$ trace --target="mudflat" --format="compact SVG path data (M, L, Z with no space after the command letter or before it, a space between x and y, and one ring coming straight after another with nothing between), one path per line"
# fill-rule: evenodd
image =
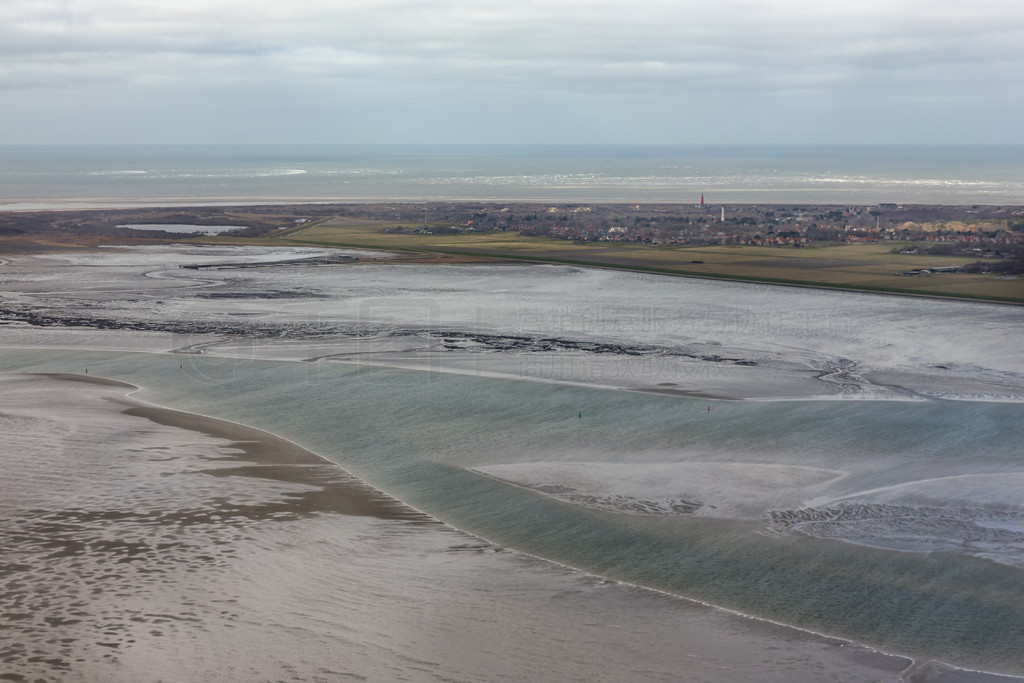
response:
M242 425L142 404L123 396L130 385L82 375L0 374L0 415L5 441L0 463L3 556L0 598L0 675L10 681L288 680L323 681L348 677L381 680L401 675L489 680L526 675L536 681L608 675L616 679L672 680L682 672L715 680L722 672L769 681L809 680L832 675L849 681L894 680L913 665L912 660L613 582L506 551L438 523L373 490L291 442ZM968 680L968 674L932 662L914 672L922 680Z

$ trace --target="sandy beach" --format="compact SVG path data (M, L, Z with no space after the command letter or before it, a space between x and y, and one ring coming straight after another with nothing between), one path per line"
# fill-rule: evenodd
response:
M0 416L5 444L0 459L3 556L0 602L0 679L13 681L386 680L579 680L980 681L997 679L876 651L599 578L502 549L444 525L360 483L337 466L287 440L245 426L144 404L125 396L135 387L90 376L0 374Z

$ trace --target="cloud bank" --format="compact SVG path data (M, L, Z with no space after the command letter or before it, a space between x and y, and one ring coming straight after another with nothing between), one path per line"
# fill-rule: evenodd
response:
M510 4L476 0L298 0L294 2L255 0L7 0L0 8L0 142L1024 142L1016 117L1024 103L1024 3L1002 1L865 0L855 3L808 2L801 0L632 1L527 0Z

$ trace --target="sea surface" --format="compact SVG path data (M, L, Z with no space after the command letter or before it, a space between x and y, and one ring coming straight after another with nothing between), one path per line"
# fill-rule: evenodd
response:
M492 199L585 202L699 202L702 193L709 203L790 203L849 204L903 203L1024 205L1024 145L544 145L372 145L96 146L0 146L0 208L48 208L56 200L82 200L85 205L116 205L121 201L152 199L176 204L185 200L266 202L272 200L335 201Z

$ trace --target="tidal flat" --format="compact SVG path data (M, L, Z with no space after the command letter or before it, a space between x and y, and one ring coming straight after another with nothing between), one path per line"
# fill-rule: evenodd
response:
M4 524L26 559L11 564L3 611L26 616L4 632L4 674L83 680L158 678L153 662L190 663L189 678L269 679L288 671L305 681L332 676L557 680L610 670L619 679L675 680L681 671L711 680L819 680L830 671L844 680L986 680L977 670L1023 675L1024 596L1021 592L1024 463L1019 456L1024 395L1023 311L1017 307L771 287L551 266L427 266L356 262L297 267L282 265L330 250L165 246L9 258L0 268L2 370L8 372L3 415L13 445L2 465L21 491L64 492L56 498L11 497L16 524ZM323 476L386 492L388 514L367 515L323 505L324 481L255 474L250 433L220 438L124 404L141 401L265 428L307 453ZM114 594L177 605L175 639L107 601L106 586L120 583ZM165 548L130 546L165 513L201 510L202 524L175 521ZM50 608L104 615L111 637L87 643L80 630ZM49 565L66 587L35 586L19 568ZM51 373L97 376L142 388L73 384ZM166 581L103 574L102 564L143 574L162 566ZM290 650L282 634L304 632L320 646ZM316 602L355 601L348 620ZM52 516L75 517L73 528L31 526ZM184 268L188 264L241 262L265 267ZM264 506L282 513L253 519L235 513ZM71 478L63 457L90 470ZM65 539L74 552L54 552L54 539ZM206 578L181 580L187 566ZM216 656L218 642L238 657Z

